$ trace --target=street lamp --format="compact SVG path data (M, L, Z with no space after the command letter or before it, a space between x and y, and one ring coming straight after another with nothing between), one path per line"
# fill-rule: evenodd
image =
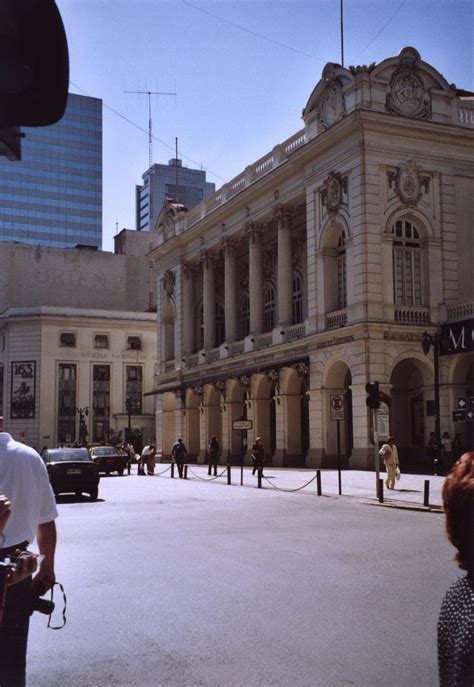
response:
M126 397L125 402L126 407L128 415L127 441L127 443L130 443L131 437L131 415L132 411L133 399L130 395Z
M421 344L423 352L428 355L432 346L433 346L434 368L434 384L435 406L435 429L436 447L434 465L433 467L435 476L437 475L440 464L441 432L440 427L440 398L439 393L440 389L439 376L439 354L440 338L438 332L432 335L425 331L422 336Z

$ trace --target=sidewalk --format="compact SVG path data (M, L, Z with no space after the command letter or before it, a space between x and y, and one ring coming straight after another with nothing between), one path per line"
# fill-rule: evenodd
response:
M423 505L425 480L429 480L430 489L429 496L430 509L439 510L442 503L441 491L445 478L441 476L426 475L402 474L394 490L388 490L384 485L384 502L383 506L427 510ZM266 489L299 490L298 493L317 493L317 486L315 476L317 470L303 469L279 468L267 466L264 470L265 479L262 480L262 487ZM351 497L381 506L376 497L376 477L374 471L341 470L342 497ZM323 495L338 496L338 470L321 469L321 487ZM197 465L189 465L188 478L209 480L207 466ZM251 474L251 468L244 467L243 486L257 486L257 478ZM232 466L231 476L232 484L240 484L240 467ZM220 465L217 472L220 476L212 481L226 484L225 466ZM385 471L381 471L379 476L385 480L386 476ZM312 479L311 484L303 486Z

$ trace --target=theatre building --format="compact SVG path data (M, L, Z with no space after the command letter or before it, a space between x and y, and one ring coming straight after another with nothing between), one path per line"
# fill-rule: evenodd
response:
M402 463L423 465L426 440L435 427L434 350L422 351L424 331L439 345L439 401L441 430L471 442L469 419L453 422L459 398L474 398L474 355L466 328L474 314L474 226L474 95L452 85L413 48L407 48L376 65L344 68L329 62L303 109L304 127L189 212L178 203L168 203L157 220L151 257L157 266L158 351L155 381L156 438L167 456L176 437L183 437L191 456L203 462L210 435L217 435L223 450L223 461L240 459L242 435L234 421L248 420L248 446L260 435L272 465L330 466L335 462L337 440L330 400L336 396L343 461L354 469L374 466L374 431L365 388L368 381L378 381Z

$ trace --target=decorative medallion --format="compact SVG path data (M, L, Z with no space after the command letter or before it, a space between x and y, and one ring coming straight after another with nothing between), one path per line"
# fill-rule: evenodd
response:
M245 375L243 375L238 379L239 385L246 388L247 389L250 387L251 381L249 376Z
M203 391L203 386L201 385L197 385L192 388L193 393L198 396L200 402L202 401Z
M226 385L225 381L221 380L222 381L218 381L213 384L214 390L224 395L225 397Z
M309 374L309 367L306 363L300 362L301 363L297 363L292 366L296 371L298 375L299 376L303 377L307 377Z
M265 372L265 374L269 382L273 383L278 389L279 381L279 371L275 369L270 369Z
M389 187L391 188L393 182L395 185L395 191L400 199L405 205L415 206L423 195L422 188L428 193L430 177L425 175L421 175L414 160L409 160L408 162L400 166L396 172L388 172Z
M331 172L324 183L324 187L321 192L322 203L330 213L336 213L343 201L343 194L347 192L347 178L342 178L341 174L337 173Z
M176 399L183 399L185 395L185 389L181 389L181 388L175 390L175 395Z
M390 85L390 91L386 97L386 110L392 113L407 117L422 119L428 119L431 114L431 108L430 95L426 91L423 82L418 73L416 64L420 60L420 56L417 51L412 48L405 48L400 55L400 67L393 73Z
M163 288L169 299L173 295L174 291L175 283L175 275L173 271L167 270L164 274L162 279L163 283Z

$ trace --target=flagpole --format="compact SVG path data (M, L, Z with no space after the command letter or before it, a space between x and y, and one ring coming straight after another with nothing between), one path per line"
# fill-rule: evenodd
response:
M340 0L340 24L341 46L341 66L344 66L344 34L343 13L343 0Z

